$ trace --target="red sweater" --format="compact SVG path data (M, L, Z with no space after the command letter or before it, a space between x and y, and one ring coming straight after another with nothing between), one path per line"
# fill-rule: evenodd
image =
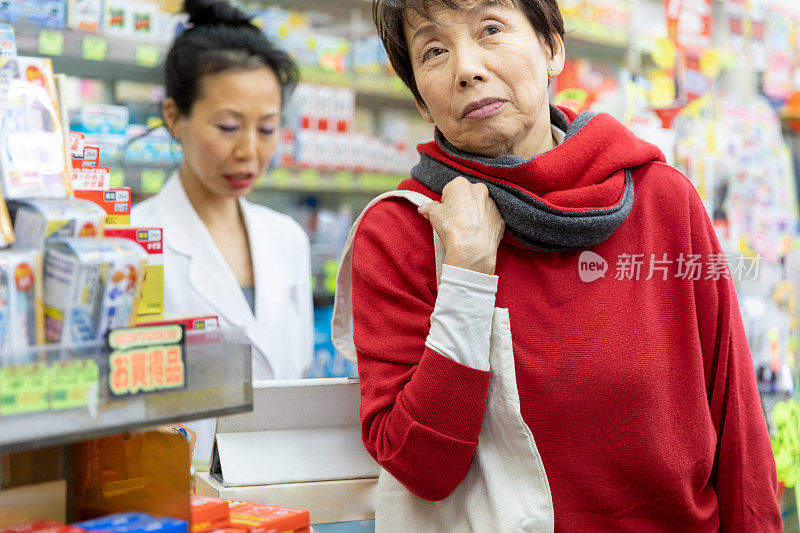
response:
M586 283L578 277L578 252L538 253L506 239L498 250L496 307L509 308L521 415L532 431L548 477L554 505L556 531L781 531L774 461L759 400L753 366L732 282L725 276L687 280L675 277L680 254L701 254L704 265L721 249L705 209L690 181L656 157L641 165L641 155L654 149L625 131L598 131L587 128L535 161L534 183L519 183L542 198L575 207L583 201L596 208L597 192L609 176L634 163L635 204L628 218L612 236L592 250L608 261L606 277ZM463 366L424 346L437 296L431 226L410 203L397 199L381 202L367 212L355 238L352 270L354 329L362 396L361 411L363 441L370 455L414 494L428 500L444 499L466 476L480 433L490 373ZM620 254L645 254L640 279L614 279ZM666 282L659 271L648 281L651 253L659 259L673 260ZM408 179L400 187L440 198L418 182ZM608 157L596 157L598 145Z

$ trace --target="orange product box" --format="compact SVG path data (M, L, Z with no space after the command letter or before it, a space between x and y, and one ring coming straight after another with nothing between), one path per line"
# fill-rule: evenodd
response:
M84 530L80 528L66 525L55 521L47 520L35 520L16 524L8 526L0 527L0 533L84 533Z
M196 495L191 495L191 533L204 533L213 529L224 528L229 525L229 506L227 501Z
M232 501L229 503L230 509L230 522L232 527L245 528L251 533L286 532L308 532L310 525L310 512L306 510L291 509L247 502Z
M199 332L191 336L187 336L187 343L193 345L214 343L219 342L221 336L219 330L219 319L216 315L194 316L149 315L140 315L137 319L137 326L183 325L186 331Z
M147 252L147 267L144 281L142 285L142 292L138 310L139 315L164 313L164 301L163 240L163 233L161 228L136 227L124 226L114 226L105 228L105 236L123 238L136 242Z
M154 316L140 316L137 321L137 326L183 325L187 331L192 331L216 329L219 327L219 318L215 315L189 316L152 315Z
M105 225L130 225L131 201L131 189L127 187L121 187L119 188L111 188L104 190L74 190L75 197L91 201L105 210L106 214Z

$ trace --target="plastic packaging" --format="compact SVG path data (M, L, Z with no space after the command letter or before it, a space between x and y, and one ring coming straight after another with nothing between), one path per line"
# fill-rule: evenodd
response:
M0 356L24 350L31 346L44 343L43 295L42 254L39 250L12 249L0 251Z
M98 237L102 235L106 214L104 210L94 203L87 200L74 199L51 199L19 200L11 202L10 207L15 233L17 237L15 246L20 247L43 248L46 242L53 239L76 237Z
M146 264L146 254L139 245L124 239L89 239L73 238L54 241L48 245L45 260L45 321L46 337L48 342L74 343L102 339L110 329L133 326Z

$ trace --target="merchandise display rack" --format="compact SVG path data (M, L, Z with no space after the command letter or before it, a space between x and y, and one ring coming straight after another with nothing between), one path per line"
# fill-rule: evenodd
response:
M7 356L8 363L0 365L0 376L5 377L24 374L26 397L23 403L9 407L6 389L0 411L0 454L65 444L169 423L235 414L252 411L251 347L243 330L236 328L224 328L202 332L187 332L183 359L185 386L179 389L116 397L111 394L109 363L110 349L101 341L69 347L45 345Z

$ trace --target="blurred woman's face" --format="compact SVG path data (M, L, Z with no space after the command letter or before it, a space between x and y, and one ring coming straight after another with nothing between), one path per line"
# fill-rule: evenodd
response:
M280 120L281 92L277 77L271 69L265 67L251 70L231 70L204 76L200 96L193 106L189 115L180 117L173 129L182 146L185 166L209 192L221 197L239 197L248 194L252 189L257 179L265 170L277 146Z
M514 6L513 1L466 0L459 10L441 6L432 10L430 21L410 11L404 28L416 84L425 105L418 104L425 119L435 124L448 140L462 150L492 157L509 154L531 157L544 135L550 136L547 68L552 67L559 74L563 67L563 42L558 37L555 56L536 33L524 13Z

